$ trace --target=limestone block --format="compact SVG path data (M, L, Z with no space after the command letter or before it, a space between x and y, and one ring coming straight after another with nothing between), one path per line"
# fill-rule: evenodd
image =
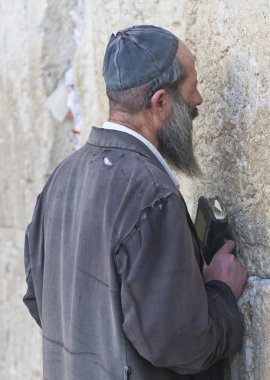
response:
M27 309L23 304L22 299L26 289L23 262L23 231L13 230L6 230L0 229L0 277L2 280L0 290L0 307L1 311L0 316L0 340L1 344L0 355L0 376L1 380L16 380L20 379L39 380L42 378L41 344L41 332L39 328L31 317ZM8 239L11 235L14 241Z
M237 354L233 358L230 369L228 369L227 378L233 380L268 380L270 377L270 334L269 330L270 322L270 280L262 280L256 277L251 277L248 282L248 286L243 296L239 301L239 305L243 314L244 319L245 331L244 345L242 350Z
M41 345L41 333L21 300L26 288L23 261L23 232L18 232L18 228L24 229L31 219L36 199L50 173L61 160L73 151L68 135L72 122L60 123L54 120L45 105L46 99L57 87L64 73L71 65L76 48L73 37L74 23L70 13L76 5L77 1L67 0L58 1L42 0L35 2L20 1L12 2L0 1L0 19L1 23L0 38L1 63L0 70L0 118L1 124L0 141L0 275L2 280L0 292L1 313L0 318L0 380L13 380L22 379L37 380L42 378Z
M58 162L72 152L72 147L68 136L69 122L61 123L54 120L45 106L47 96L55 89L65 70L70 66L76 48L73 38L74 24L69 13L74 7L76 2L71 0L64 0L56 2L51 0L42 0L38 2L8 2L0 0L1 20L0 43L1 58L0 79L1 84L0 119L1 123L0 140L0 226L13 226L24 228L30 219L37 195L43 186L46 179Z

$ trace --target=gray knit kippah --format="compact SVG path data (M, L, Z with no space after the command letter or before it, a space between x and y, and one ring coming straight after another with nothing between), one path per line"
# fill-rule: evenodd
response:
M148 82L163 73L169 67L176 55L178 47L178 38L170 32L162 28L150 25L139 25L119 31L116 35L112 34L106 49L103 66L103 74L106 84L108 90L115 91L122 91L142 85Z

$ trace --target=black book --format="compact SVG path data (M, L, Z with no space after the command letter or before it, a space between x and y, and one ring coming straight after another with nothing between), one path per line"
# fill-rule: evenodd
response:
M210 263L214 255L217 251L225 242L227 233L228 225L228 219L224 208L220 200L216 197L210 198L200 197L198 202L198 206L197 211L195 222L195 228L197 232L198 237L200 241L202 251L206 264Z

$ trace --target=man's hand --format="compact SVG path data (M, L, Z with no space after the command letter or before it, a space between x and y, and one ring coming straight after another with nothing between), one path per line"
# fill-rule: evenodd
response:
M236 299L240 297L243 291L247 281L247 271L235 257L231 252L232 252L235 246L234 241L228 240L217 252L214 256L210 264L204 266L203 275L204 281L205 283L213 280L217 280L222 281L228 285L231 289Z

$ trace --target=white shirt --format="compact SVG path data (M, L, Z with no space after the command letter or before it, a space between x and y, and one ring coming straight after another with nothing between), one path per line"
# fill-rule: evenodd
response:
M179 188L179 182L178 180L169 167L167 163L159 152L153 144L148 140L138 133L131 129L119 124L106 121L108 122L104 122L103 127L105 129L116 130L122 132L127 133L133 136L145 144L157 158L166 171L169 176L172 180L175 185L175 186Z

